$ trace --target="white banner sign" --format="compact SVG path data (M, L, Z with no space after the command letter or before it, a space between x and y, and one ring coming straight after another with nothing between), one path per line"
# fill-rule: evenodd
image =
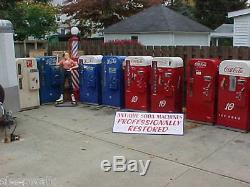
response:
M149 134L170 135L183 135L184 118L184 114L177 114L155 113L146 113L126 112L117 112L116 114L113 128L113 132L118 133L144 134Z

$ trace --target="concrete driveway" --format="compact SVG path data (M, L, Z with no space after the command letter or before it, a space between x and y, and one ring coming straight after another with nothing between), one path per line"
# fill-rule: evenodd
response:
M18 127L16 132L22 136L22 141L9 144L0 143L0 187L5 186L33 186L79 187L122 186L177 187L244 187L250 186L250 135L218 128L211 126L205 126L188 123L186 123L185 136L160 136L116 134L112 133L112 127L114 118L115 110L107 108L89 107L82 104L74 108L56 108L53 106L43 106L38 109L22 112L17 115L18 119ZM152 160L148 171L145 176L141 176L136 172L103 172L101 169L101 160L112 160L114 156L124 156L128 159L139 160ZM3 136L1 133L0 137L2 140Z

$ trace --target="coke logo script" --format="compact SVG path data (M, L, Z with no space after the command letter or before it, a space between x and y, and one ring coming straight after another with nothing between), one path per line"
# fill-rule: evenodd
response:
M224 72L231 73L239 74L243 73L243 68L239 67L233 67L227 66L224 68Z
M194 65L197 67L206 67L207 66L206 62L196 62Z

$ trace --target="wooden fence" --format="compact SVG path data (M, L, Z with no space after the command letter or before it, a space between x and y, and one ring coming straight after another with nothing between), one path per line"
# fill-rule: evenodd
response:
M239 59L250 60L250 47L230 47L226 46L220 47L208 47L186 46L178 46L174 47L162 46L125 46L104 44L101 42L93 44L88 44L85 40L85 43L81 42L80 46L80 50L83 50L86 55L93 55L97 54L108 55L119 55L130 56L139 55L160 56L158 57L165 56L177 56L183 58L184 62L187 62L191 58L218 58L222 60L229 59ZM54 46L49 46L50 51L57 50L67 50L67 43L61 44Z

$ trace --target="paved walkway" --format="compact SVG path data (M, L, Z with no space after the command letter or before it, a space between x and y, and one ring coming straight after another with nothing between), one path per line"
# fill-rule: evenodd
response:
M46 180L47 186L70 187L102 187L122 186L130 187L134 186L179 187L250 187L250 134L246 134L217 128L218 127L196 125L188 123L184 136L157 136L113 134L112 129L115 111L111 109L81 106L74 108L56 108L53 106L43 106L38 109L22 112L18 114L18 126L17 133L21 134L23 141L7 144L0 143L0 187L5 186L6 182L22 180L26 182L30 182L32 187L39 186L30 180L35 179ZM140 160L151 160L149 170L145 177L138 174L129 172L121 173L110 172L106 173L101 170L100 166L101 160L108 160L112 161L113 157L119 155L125 156L127 159ZM0 133L0 138L2 139L2 133ZM17 182L16 184L10 186L18 186Z

